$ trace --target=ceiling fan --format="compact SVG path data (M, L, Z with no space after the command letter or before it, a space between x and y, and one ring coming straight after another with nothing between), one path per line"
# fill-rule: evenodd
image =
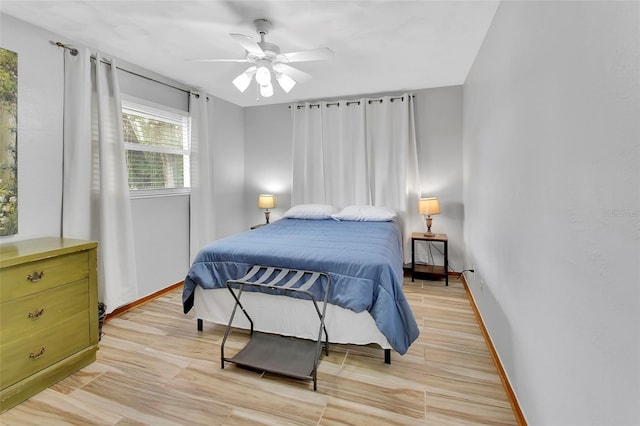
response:
M238 34L229 34L246 50L245 59L195 59L190 61L199 62L234 62L256 64L249 67L232 81L235 86L240 92L244 92L250 84L254 76L261 95L266 98L273 95L272 75L281 87L288 94L298 81L306 81L312 77L307 73L292 67L288 63L333 59L334 52L327 47L288 53L280 53L280 48L276 45L265 41L265 37L272 27L272 23L266 19L257 19L253 22L262 41L256 42L249 36Z

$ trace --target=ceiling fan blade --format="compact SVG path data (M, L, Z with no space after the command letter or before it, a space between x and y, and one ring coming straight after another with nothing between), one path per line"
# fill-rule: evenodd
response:
M190 62L230 62L241 63L245 63L252 62L246 59L188 59L185 61Z
M298 82L304 82L309 80L313 77L307 73L285 64L278 63L273 65L274 71L282 73L290 77L294 80Z
M265 56L265 54L261 47L250 37L245 35L239 34L235 34L231 33L230 36L236 40L246 51L255 55L261 56Z
M324 47L326 48L321 48L289 53L282 54L275 56L278 61L287 63L290 62L300 62L307 61L326 60L334 58L334 53L331 49Z

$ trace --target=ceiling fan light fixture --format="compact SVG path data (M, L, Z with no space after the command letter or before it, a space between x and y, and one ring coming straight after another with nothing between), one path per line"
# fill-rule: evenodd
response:
M289 93L296 83L292 78L285 74L281 73L277 73L276 78L281 88L287 93Z
M268 84L260 86L260 93L262 97L267 98L272 96L274 92L273 91L273 85L269 82Z
M245 92L255 77L257 91L262 97L267 98L273 96L275 83L273 83L274 77L284 92L289 93L297 83L304 83L310 79L311 75L287 64L293 63L333 59L334 51L326 47L294 52L282 53L277 45L266 41L265 36L271 31L272 23L267 19L262 18L254 20L256 31L260 36L260 41L256 41L250 36L234 33L228 34L244 48L244 58L213 59L196 59L190 61L197 62L227 62L248 63L252 65L232 81L235 87L241 92Z
M232 81L234 85L240 92L244 92L246 90L249 85L251 81L251 77L246 74L247 73L242 73Z
M265 66L259 66L256 72L256 77L255 75L256 80L260 86L265 86L271 82L271 73L269 69Z
M245 91L251 82L254 75L256 71L256 66L250 67L232 81L234 85L241 93Z

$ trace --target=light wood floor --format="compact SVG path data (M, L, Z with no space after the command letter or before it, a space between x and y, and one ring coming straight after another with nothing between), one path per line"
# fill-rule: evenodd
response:
M98 361L1 415L0 425L54 425L58 424L153 425L243 425L247 424L284 425L378 425L449 424L514 425L516 421L462 284L454 279L447 288L443 282L419 281L412 283L405 278L405 292L420 326L421 335L404 357L392 352L392 365L383 364L383 351L377 348L332 345L330 355L321 360L318 375L318 392L312 392L312 383L244 370L229 364L221 370L219 349L224 327L206 323L203 332L197 332L194 316L181 314L181 288L107 322L98 354ZM247 339L246 333L233 332L225 347L228 352L242 347Z

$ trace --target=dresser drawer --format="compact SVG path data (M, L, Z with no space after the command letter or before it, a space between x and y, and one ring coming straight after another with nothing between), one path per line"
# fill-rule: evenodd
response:
M40 333L63 322L76 313L87 309L89 304L89 284L87 278L76 282L21 298L16 299L0 304L0 344L4 345L12 342L17 339L25 339Z
M86 251L30 262L0 270L0 302L4 302L49 289L67 283L76 281L88 277L89 273L88 266L88 253Z
M1 305L2 313L2 340L0 340L0 365L2 365L2 374L0 378L0 388L4 388L46 367L90 345L90 337L87 325L90 310L87 302L88 293L81 291L82 287L86 288L86 283L67 285L63 292L72 297L67 304L55 294L55 301L48 305L53 311L47 320L47 311L38 319L29 324L21 335L18 328L12 324L5 322L5 311L21 310L12 303L5 303ZM19 318L15 321L25 322ZM58 305L58 313L54 311ZM83 303L77 304L82 299Z

